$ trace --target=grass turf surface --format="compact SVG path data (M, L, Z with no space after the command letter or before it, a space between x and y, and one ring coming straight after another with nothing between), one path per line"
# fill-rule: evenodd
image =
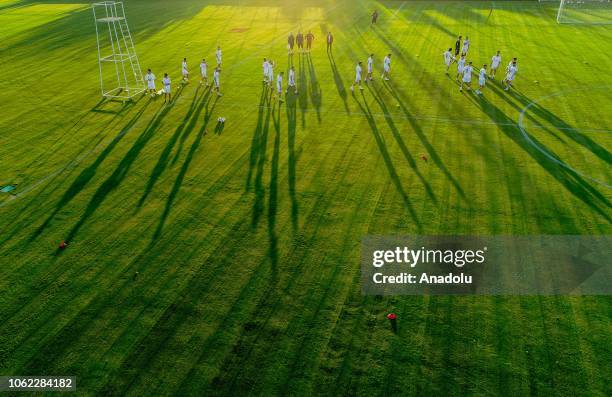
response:
M561 26L554 23L555 5L535 2L497 2L489 19L490 2L252 1L128 1L126 10L143 68L151 67L160 79L165 70L174 80L175 101L170 106L146 97L128 105L99 101L96 50L91 11L79 2L0 1L0 33L4 104L0 124L0 184L16 184L16 191L0 196L0 275L0 373L76 375L81 393L180 394L290 393L447 395L474 394L610 395L611 302L608 297L362 297L359 282L359 241L364 234L610 234L610 135L612 116L609 47L612 31L606 26ZM504 93L496 82L489 82L483 98L459 92L453 78L445 77L441 52L453 44L457 33L471 36L470 58L478 67L500 48L506 65L511 56L519 57L518 92ZM287 68L286 35L300 27L316 34L313 54L293 57L300 93L279 106L261 90L262 57L274 58L282 71ZM392 83L375 82L361 94L348 92L356 61L373 52L379 72L385 52L393 53ZM196 84L199 58L213 59L217 43L224 51L221 100ZM179 90L180 60L189 59L193 82ZM398 335L393 335L384 317L391 309L399 314ZM324 34L329 29L336 35L332 58L325 53ZM369 27L369 14L375 7L382 13L377 28ZM525 136L569 167L561 167L528 142ZM536 101L525 113L523 133L517 124L521 110ZM55 249L64 238L71 244L61 255ZM218 116L227 117L224 129L214 128Z

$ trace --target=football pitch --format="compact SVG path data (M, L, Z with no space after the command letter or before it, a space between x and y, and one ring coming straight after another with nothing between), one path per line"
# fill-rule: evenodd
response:
M95 29L90 4L76 1L0 0L0 58L3 102L0 117L0 187L13 186L13 191L0 193L0 375L76 375L77 394L88 395L512 395L611 395L612 301L609 296L362 296L360 278L360 240L367 235L609 235L612 231L612 123L611 26L556 24L557 3L530 1L212 0L126 0L126 13L142 69L152 68L160 89L163 72L172 77L173 102L143 96L127 103L101 99ZM454 44L458 34L471 39L468 57L477 71L500 49L503 67L479 95L458 88L455 63L446 76L442 53ZM299 91L280 102L262 82L262 58L274 59L277 73L294 66ZM204 57L213 65L216 46L222 47L221 97L199 83L199 62ZM373 53L374 81L351 93L356 63ZM287 55L287 34L314 33L313 52ZM505 92L500 82L510 58L518 57L519 69L512 91ZM383 56L392 53L391 80L381 81ZM189 61L190 83L180 85L181 60ZM392 330L385 315L397 312L397 333ZM333 49L326 52L325 33L334 33ZM374 9L381 15L376 26L369 23Z

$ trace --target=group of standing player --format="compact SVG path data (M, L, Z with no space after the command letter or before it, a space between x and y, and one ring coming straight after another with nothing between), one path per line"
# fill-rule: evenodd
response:
M362 63L360 60L355 67L355 81L352 83L350 88L353 93L354 91L354 87L358 86L360 90L363 90L362 81ZM383 64L383 71L381 77L383 80L388 81L390 80L391 65L391 54L389 53L384 57ZM370 54L367 60L367 74L364 80L366 84L367 82L373 80L374 54Z
M462 36L459 36L455 43L455 48L454 57L451 48L444 52L443 56L446 67L446 74L448 74L451 64L456 61L457 63L457 72L456 79L460 84L459 90L462 91L465 84L468 90L471 88L471 81L474 68L471 61L467 62L466 58L470 44L469 37L466 36L462 47ZM487 76L487 64L483 65L478 74L478 82L479 86L475 93L480 95L486 84L487 77L493 79L494 79L502 61L501 53L498 50L491 60L489 75ZM518 71L517 58L513 58L506 68L506 77L501 81L505 91L509 90Z
M171 80L168 73L164 73L164 76L162 80L163 89L157 92L155 83L156 77L152 72L149 68L144 78L147 83L147 89L152 98L156 95L164 95L164 103L171 102L172 98L171 91ZM220 47L218 45L215 54L217 65L214 70L213 75L213 89L217 94L218 96L222 96L220 89L220 76L222 61L222 52ZM202 59L200 66L200 76L201 74L200 85L204 84L207 88L209 86L208 79L208 65L205 59ZM187 62L187 58L183 58L181 65L182 84L187 84L189 81L189 70Z

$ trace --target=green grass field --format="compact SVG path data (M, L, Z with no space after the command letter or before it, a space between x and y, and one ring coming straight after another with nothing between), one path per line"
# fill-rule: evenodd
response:
M359 276L360 239L365 235L470 235L611 234L612 132L611 27L556 24L556 4L531 1L496 1L490 16L491 1L249 0L127 0L126 10L143 69L152 68L160 80L164 71L173 78L175 99L171 105L144 97L129 104L100 100L94 21L88 4L71 1L0 0L0 55L3 106L0 118L0 186L16 185L15 191L0 194L0 375L75 375L79 394L142 395L498 395L611 395L612 309L611 297L362 297ZM504 67L513 55L520 60L515 92L505 93L498 82L489 82L482 97L459 92L457 84L443 72L442 53L460 34L471 36L470 59L479 67L501 49ZM300 93L279 106L261 87L262 57L274 58L282 71L288 67L286 36L301 29L316 34L313 53L293 56ZM194 77L201 57L212 60L218 43L225 53L220 100L193 81L179 90L180 61L187 56ZM349 92L356 60L366 61L368 53L376 54L376 81L359 94ZM392 82L379 81L383 55L393 53ZM336 35L332 57L326 54L324 36L329 29ZM391 310L399 314L398 333L394 334L384 316ZM377 27L369 25L369 15L375 7L381 14ZM70 246L60 254L56 248L64 238ZM217 117L227 117L224 129L216 126Z

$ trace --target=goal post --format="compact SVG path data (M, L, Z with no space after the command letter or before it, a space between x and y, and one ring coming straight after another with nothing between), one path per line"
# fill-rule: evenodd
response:
M608 0L561 0L557 15L557 22L561 24L588 24L592 25L603 24L612 24L612 3Z

